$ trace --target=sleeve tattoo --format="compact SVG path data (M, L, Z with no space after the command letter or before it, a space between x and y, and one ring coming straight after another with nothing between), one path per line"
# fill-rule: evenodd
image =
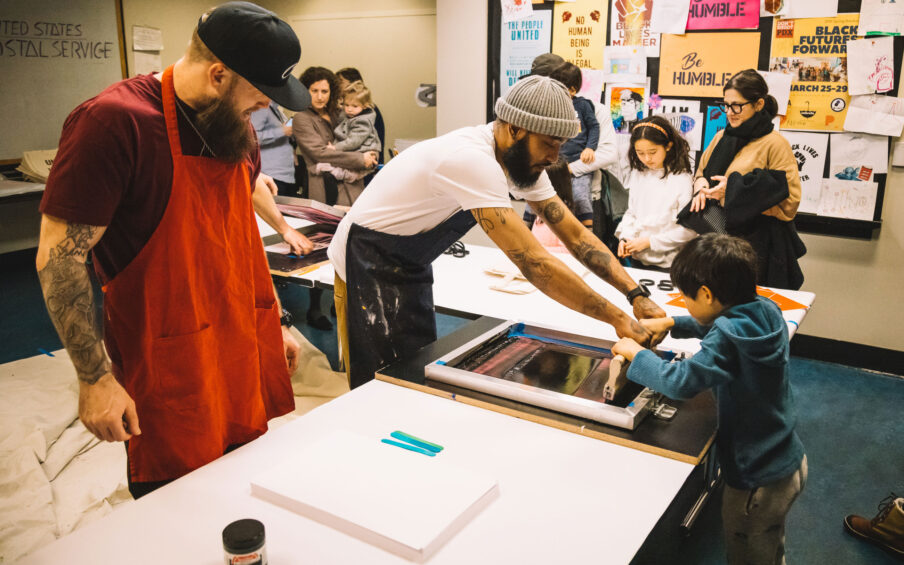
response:
M90 249L92 239L100 228L79 224L68 224L66 231L66 237L50 251L48 261L38 273L49 315L75 367L80 380L92 384L109 371L109 364L104 349L97 322L92 289L85 264L85 259Z

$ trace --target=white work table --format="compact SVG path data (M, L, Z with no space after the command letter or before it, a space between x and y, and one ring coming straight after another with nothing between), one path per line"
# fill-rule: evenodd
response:
M514 320L584 336L609 340L618 340L613 327L564 306L537 290L527 294L512 294L490 289L501 281L500 277L487 274L486 270L501 267L510 270L516 269L502 251L495 247L467 245L468 255L458 258L445 254L434 260L434 303L437 310L468 315L486 316L503 319ZM623 311L633 314L625 297L613 287L590 272L569 254L554 254L580 275L590 287ZM670 304L678 290L664 291L656 287L660 280L669 280L668 273L628 268L627 272L636 281L643 279L653 280L655 284L649 287L652 300L662 307L669 316L688 315L687 308ZM782 312L788 324L789 334L793 336L816 297L813 293L803 291L765 290L800 304L800 308L789 309ZM330 264L294 278L329 288L333 285L334 271ZM693 354L699 349L699 340L691 339L681 340L667 337L661 346L666 349Z
M339 428L374 438L374 443L399 428L445 445L442 455L455 465L496 478L500 495L426 562L433 564L496 563L540 564L571 563L628 564L693 469L693 465L585 437L374 380L275 430L104 518L50 544L22 560L21 564L95 564L102 563L215 565L222 562L221 529L234 520L249 517L262 521L266 528L266 545L270 563L363 564L400 564L408 561L319 523L251 496L250 479L284 460L285 454L308 446ZM367 473L367 461L361 461L360 473Z

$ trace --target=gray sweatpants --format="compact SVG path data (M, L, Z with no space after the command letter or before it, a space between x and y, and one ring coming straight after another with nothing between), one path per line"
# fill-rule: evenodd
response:
M800 468L787 477L764 486L750 490L741 490L725 485L723 493L722 514L727 556L729 565L784 565L785 520L790 508L805 486L808 472L806 456L803 456Z

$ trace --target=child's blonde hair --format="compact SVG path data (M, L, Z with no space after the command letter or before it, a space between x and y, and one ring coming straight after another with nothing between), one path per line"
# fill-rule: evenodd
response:
M343 91L343 103L347 98L351 97L363 107L372 109L374 105L372 101L370 90L365 86L363 82L359 80L350 83Z

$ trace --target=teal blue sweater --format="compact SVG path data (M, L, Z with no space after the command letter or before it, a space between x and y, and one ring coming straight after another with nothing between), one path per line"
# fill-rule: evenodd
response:
M723 476L727 484L738 489L753 489L788 476L798 468L804 454L803 444L795 431L796 417L788 373L789 341L787 326L778 307L769 299L758 297L755 301L731 307L721 314L710 327L701 326L690 316L676 317L671 333L674 338L702 338L700 351L688 360L668 363L648 349L638 353L629 367L627 378L675 399L689 399L705 389L713 389L717 404L718 427L716 445Z

